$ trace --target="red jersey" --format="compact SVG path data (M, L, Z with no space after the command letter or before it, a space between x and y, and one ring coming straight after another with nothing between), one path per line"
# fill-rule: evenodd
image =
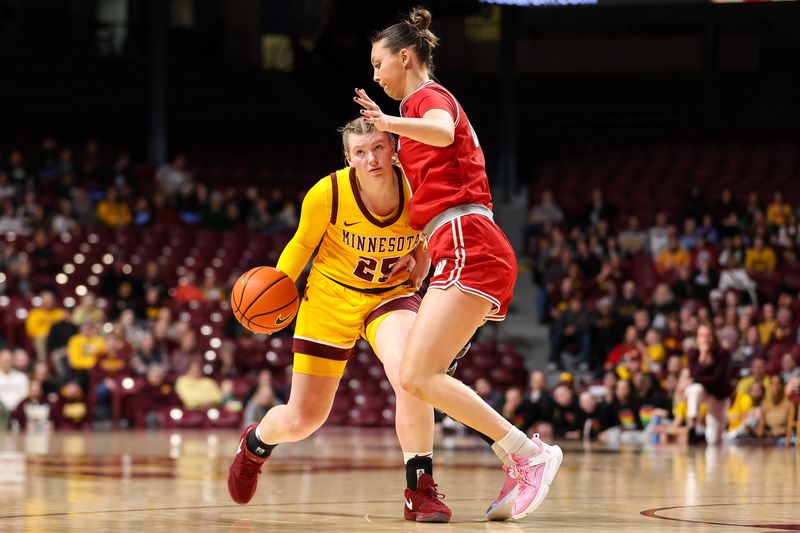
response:
M422 84L418 89L403 99L400 105L401 117L422 118L426 112L432 109L441 109L450 113L455 123L454 142L447 147L436 147L402 136L400 138L398 156L408 179L413 193L410 203L410 220L412 228L420 230L436 215L451 207L467 204L482 204L492 209L491 198L485 167L485 160L476 135L463 109L453 95L441 85L431 80Z

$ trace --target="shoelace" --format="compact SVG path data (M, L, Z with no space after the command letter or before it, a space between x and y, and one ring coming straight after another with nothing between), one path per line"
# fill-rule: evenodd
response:
M250 460L246 460L242 463L240 472L242 478L251 479L257 476L261 471L262 463Z
M444 493L439 493L438 488L438 484L434 484L425 490L425 494L436 501L439 502L446 497Z
M529 478L527 471L528 471L527 464L522 465L515 465L514 470L515 470L518 481L535 488L536 486L536 481ZM545 464L540 464L533 468L531 472L537 469L535 467L543 467Z

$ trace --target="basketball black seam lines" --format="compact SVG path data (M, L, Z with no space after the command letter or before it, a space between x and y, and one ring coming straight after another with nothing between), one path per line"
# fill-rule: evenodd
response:
M234 303L236 307L235 312L239 312L241 304L243 300L244 293L246 289L246 286L250 279L260 270L265 267L258 267L250 272L250 277L243 281L239 302L238 304ZM234 296L236 291L233 291ZM244 313L239 313L242 314Z
M284 274L283 276L266 287L254 298L252 300L245 310L240 314L247 319L249 325L252 321L250 318L246 318L247 312L257 300L271 288L285 279L289 278Z
M299 297L295 296L292 301L291 301L283 306L280 307L270 311L258 314L252 316L249 320L253 320L259 317L280 311L285 308L290 306L296 302L298 298Z

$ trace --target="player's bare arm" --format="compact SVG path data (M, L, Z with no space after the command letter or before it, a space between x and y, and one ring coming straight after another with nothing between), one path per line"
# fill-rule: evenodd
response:
M367 94L364 89L356 89L356 96L353 100L363 107L361 114L366 122L374 124L377 129L410 138L429 145L439 147L446 147L453 143L455 132L455 124L452 117L448 111L441 109L431 109L424 114L422 118L414 118L400 117L384 114L380 108Z

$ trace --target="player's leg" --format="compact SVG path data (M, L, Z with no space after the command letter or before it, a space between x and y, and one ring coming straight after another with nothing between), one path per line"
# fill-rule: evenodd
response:
M429 290L422 303L407 343L400 371L401 386L412 394L490 438L511 457L518 490L512 511L513 518L522 518L540 505L549 490L549 485L561 463L561 449L543 444L537 437L530 439L490 407L471 389L458 380L443 373L454 355L464 346L492 309L492 302L452 286L446 289Z
M366 335L383 365L388 379L395 392L396 398L395 426L405 462L407 487L405 491L404 514L405 519L426 522L449 522L452 512L439 498L433 476L433 450L434 424L433 409L430 405L408 393L399 385L399 371L405 343L413 324L416 312L408 310L394 310L379 317L366 326Z
M302 440L311 434L322 425L329 415L341 376L325 376L294 372L290 397L287 404L274 407L268 411L259 424L252 424L243 431L236 456L229 470L228 487L232 499L238 503L247 503L254 495L262 465L270 456L274 448L280 443ZM295 354L296 361L312 357L301 354ZM343 371L345 361L337 362Z

